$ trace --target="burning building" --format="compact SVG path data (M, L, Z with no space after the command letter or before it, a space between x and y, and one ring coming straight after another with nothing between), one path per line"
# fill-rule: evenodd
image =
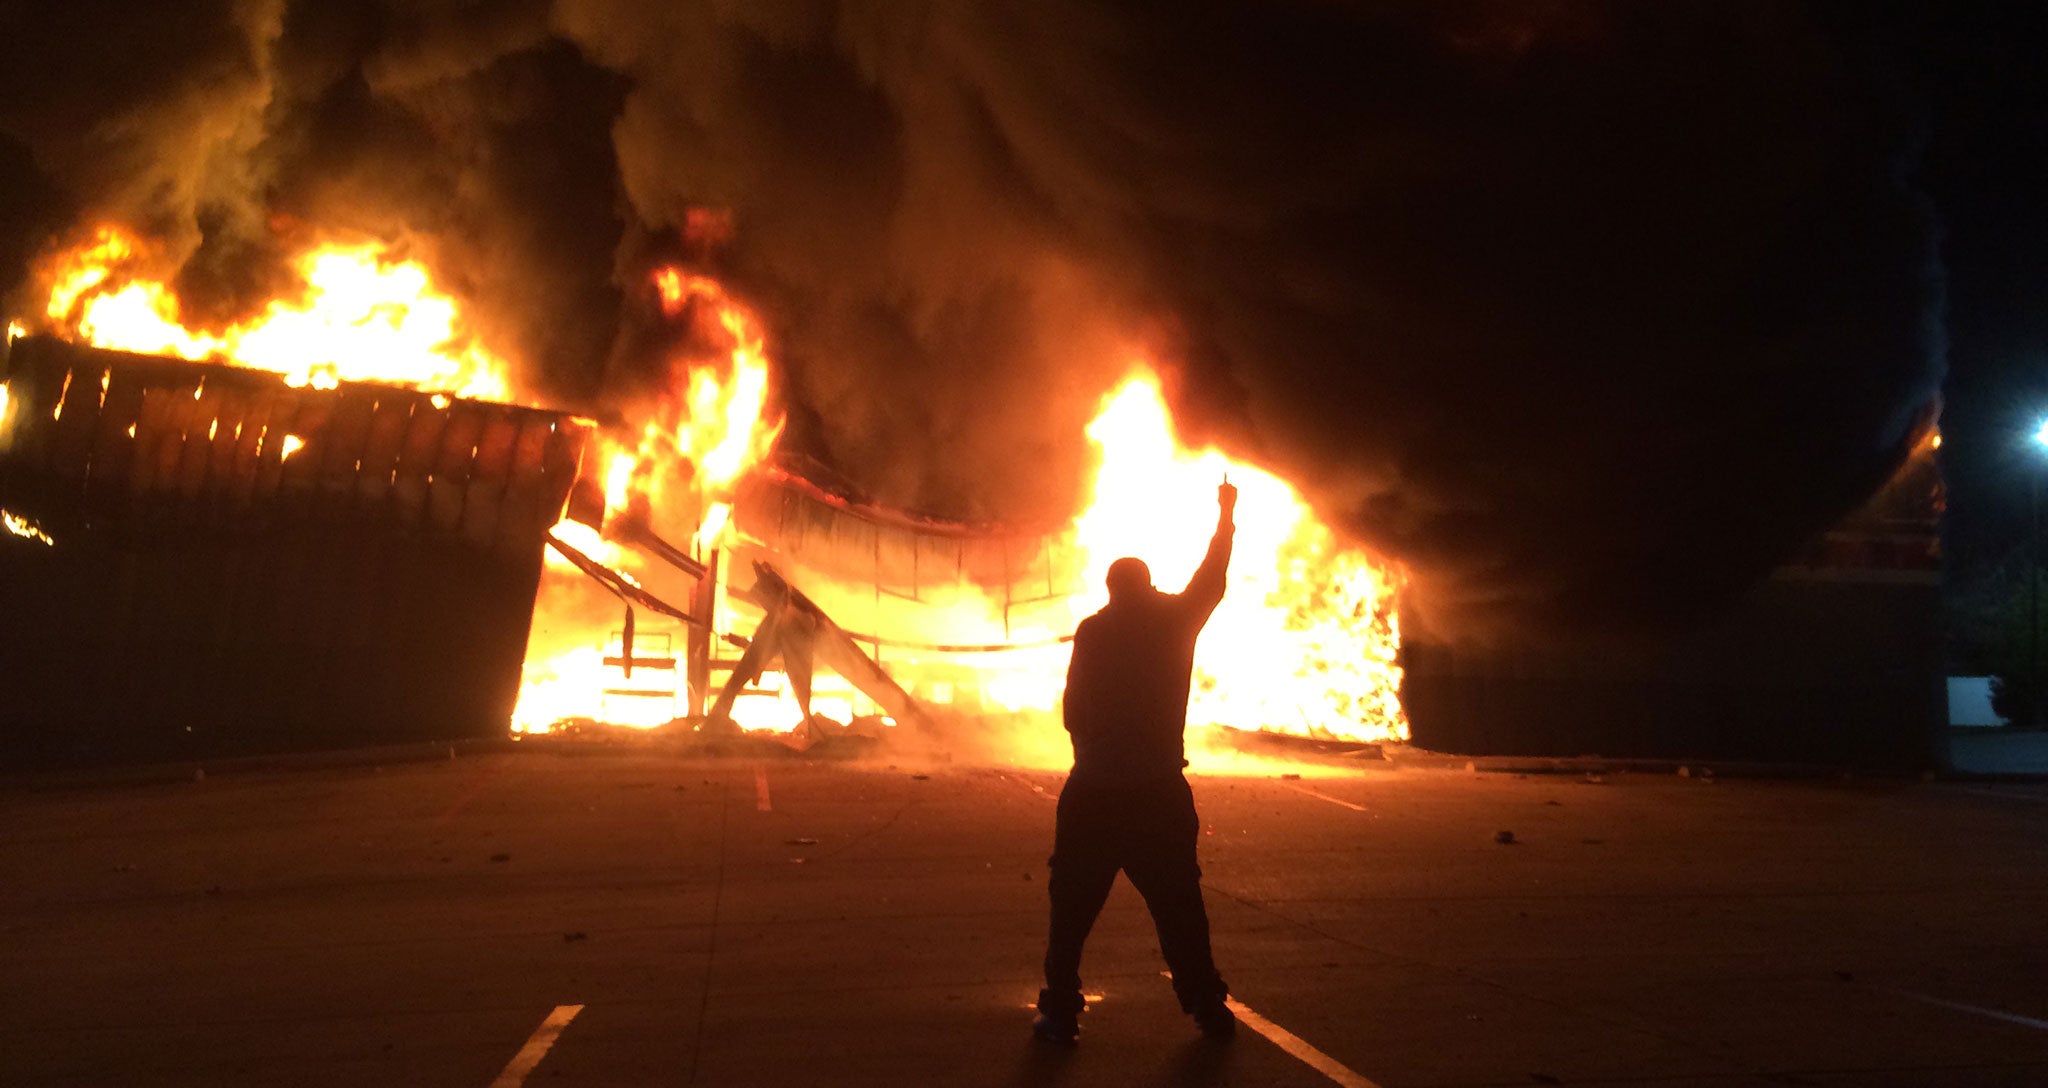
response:
M663 266L650 276L665 317L703 333L718 350L677 362L666 386L601 426L568 413L521 406L507 367L462 335L459 315L416 266L365 249L329 248L301 260L306 292L243 327L194 331L129 236L111 229L47 262L48 300L36 334L10 341L0 496L16 525L9 613L54 620L10 628L36 681L11 702L24 751L155 755L403 738L646 728L689 736L749 731L796 735L960 724L956 737L998 732L1002 758L1055 761L1064 746L1055 721L1070 631L1100 603L1103 571L1118 555L1144 553L1167 586L1189 575L1206 541L1212 488L1227 475L1242 491L1232 589L1198 657L1192 722L1356 744L1403 737L1395 568L1341 542L1288 483L1254 466L1178 444L1155 374L1136 363L1086 432L1100 459L1088 507L1060 525L971 525L920 518L822 487L777 458L772 363L758 319L714 280Z
M453 396L488 378L455 358L413 385L392 384L393 372L335 370L350 359L315 305L279 314L241 355L212 342L162 340L160 285L132 278L125 239L108 234L55 277L49 319L76 318L51 329L157 352L146 356L11 330L0 404L0 496L10 532L0 555L8 694L1 711L10 763L141 758L492 735L512 705L543 535L575 480L590 426L565 414ZM357 333L375 338L364 357L399 368L405 321L434 307L406 269L344 255L337 260L424 305ZM318 271L329 298L341 284L333 260ZM409 332L431 344L448 335L432 327ZM255 357L278 363L278 372L240 362Z
M1235 584L1197 662L1196 721L1364 741L1428 733L1446 747L1560 749L1573 734L1511 723L1545 684L1714 616L1872 493L1901 463L1943 378L1942 274L1931 210L1914 177L1922 127L1889 59L1890 21L1826 4L1218 4L1183 19L1083 4L312 5L286 1L205 8L36 6L5 42L20 91L0 104L0 239L12 311L27 330L6 427L10 562L65 562L116 515L68 515L52 474L82 471L88 497L126 430L80 466L44 454L95 379L43 391L37 337L187 361L187 396L206 366L269 370L292 403L353 402L375 383L412 415L538 411L581 442L565 500L522 530L520 568L488 592L514 618L491 626L492 706L465 718L532 737L590 728L816 730L958 716L1049 740L1067 633L1117 554L1142 553L1169 584L1199 552L1210 490L1225 472L1245 491ZM1776 627L1787 646L1886 593L1908 605L1865 632L1918 623L1925 590L1826 569L1771 578L1804 619ZM191 608L157 616L86 591L13 603L74 616L69 660L91 662L98 630L188 629ZM403 473L296 429L271 442L282 483L321 446L322 474ZM1697 651L1644 667L1661 691L1723 682ZM488 450L455 437L432 488ZM228 415L176 423L181 445L228 427ZM81 584L126 586L116 552ZM400 519L385 524L395 549L425 538ZM200 584L133 567L136 586ZM321 649L288 664L339 670Z

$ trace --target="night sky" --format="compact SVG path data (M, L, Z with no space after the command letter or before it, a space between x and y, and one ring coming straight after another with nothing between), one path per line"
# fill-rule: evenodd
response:
M1928 33L1920 38L1921 84L1929 105L1931 135L1924 161L1926 184L1940 208L1949 300L1950 367L1944 411L1944 463L1951 492L1945 541L1952 570L1966 577L2007 560L2029 533L2029 479L2048 464L2027 438L2048 413L2048 211L2048 79L2039 60L2048 44L2048 10L2029 4L1938 5L1940 15L1923 16Z
M1164 362L1189 432L1275 467L1307 488L1327 517L1415 572L1417 621L1451 637L1533 640L1625 635L1712 611L1885 478L1946 378L1952 560L1960 572L2005 559L2024 524L2026 482L2013 434L2048 409L2042 308L2042 14L2021 5L1470 0L1464 3L1196 4L1162 15L1083 2L650 5L611 0L445 5L281 2L149 5L91 1L11 9L0 32L0 282L19 282L32 255L100 217L126 220L185 256L179 282L196 314L230 316L265 297L294 241L341 230L403 240L470 301L485 331L560 403L597 408L645 379L644 272L657 257L701 262L765 310L784 366L793 444L889 504L944 517L1046 520L1073 509L1087 467L1079 428L1137 354Z

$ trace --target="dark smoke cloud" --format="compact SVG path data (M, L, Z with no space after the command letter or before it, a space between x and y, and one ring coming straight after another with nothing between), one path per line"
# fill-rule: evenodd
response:
M186 246L193 245L200 206L249 208L254 187L251 152L262 136L261 118L269 84L268 44L278 33L281 3L196 2L149 17L145 8L112 0L61 4L10 3L0 27L0 64L4 64L6 93L0 96L0 128L31 149L42 172L64 188L81 208L119 213L140 227Z
M954 16L918 5L700 5L651 15L638 3L597 1L562 4L557 20L598 61L628 74L635 86L615 131L623 184L643 220L657 227L679 226L690 207L733 208L738 235L721 271L777 316L778 354L787 362L800 412L791 438L845 468L886 501L953 517L1055 520L1072 511L1086 447L1077 438L1106 385L1128 360L1132 312L1082 249L990 115L986 94L941 55L924 71L925 36Z
M470 298L485 337L523 364L537 385L571 401L592 396L621 301L610 279L623 224L609 136L625 86L549 31L546 3L242 2L167 4L89 0L79 4L23 5L0 39L9 92L0 101L0 129L21 142L79 212L80 227L105 218L135 226L167 245L190 317L220 323L250 312L287 283L281 259L316 236L369 236L407 245L436 269L445 286Z
M794 411L791 440L891 502L939 515L1040 520L1072 509L1086 467L1080 427L1139 350L1175 365L1184 422L1308 485L1330 517L1412 565L1425 615L1442 631L1545 637L1667 621L1726 596L1882 479L1941 377L1929 219L1910 186L1913 128L1861 6L1721 1L1118 4L1014 2L527 3L221 5L69 53L100 21L89 3L44 15L1 56L35 88L0 105L0 120L73 203L184 232L226 295L245 294L274 219L416 236L558 391L574 395L623 376L604 363L626 284L656 251L691 252L692 213L729 209L736 234L712 260L770 319Z
M1186 366L1183 406L1221 437L1303 481L1355 532L1412 563L1428 615L1455 632L1582 630L1681 615L1736 588L1863 495L1891 466L1941 376L1930 225L1906 178L1911 128L1861 30L1819 9L1780 3L1180 4L1168 16L1115 16L1096 3L733 5L652 21L626 0L570 0L558 15L565 30L637 83L617 132L626 187L642 216L661 223L695 200L734 207L741 230L733 271L777 306L798 396L821 413L818 439L833 458L898 501L966 513L1070 508L1078 428L1136 336L1162 335Z

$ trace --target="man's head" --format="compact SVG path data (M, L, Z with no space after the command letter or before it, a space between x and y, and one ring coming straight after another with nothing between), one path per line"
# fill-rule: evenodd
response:
M1153 589L1148 566L1140 559L1133 557L1124 557L1113 562L1108 569L1106 579L1111 602L1127 599L1133 599Z

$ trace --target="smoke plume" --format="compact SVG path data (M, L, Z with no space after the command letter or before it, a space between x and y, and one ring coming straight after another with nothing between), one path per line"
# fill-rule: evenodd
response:
M631 378L627 312L647 253L692 252L769 315L797 444L888 502L938 516L1050 521L1075 508L1087 467L1081 425L1136 358L1167 366L1190 438L1218 442L1301 483L1333 522L1409 564L1422 616L1441 633L1541 638L1666 622L1726 598L1883 479L1942 378L1931 219L1912 187L1913 119L1860 8L1820 4L1568 0L1134 5L823 0L655 5L616 0L497 4L223 3L175 14L99 1L36 12L0 55L25 91L0 106L0 122L66 215L125 217L182 246L193 288L228 307L259 294L280 225L407 237L428 254L547 391L588 399ZM55 213L9 211L0 226L32 233ZM730 242L707 242L704 223L731 224Z

